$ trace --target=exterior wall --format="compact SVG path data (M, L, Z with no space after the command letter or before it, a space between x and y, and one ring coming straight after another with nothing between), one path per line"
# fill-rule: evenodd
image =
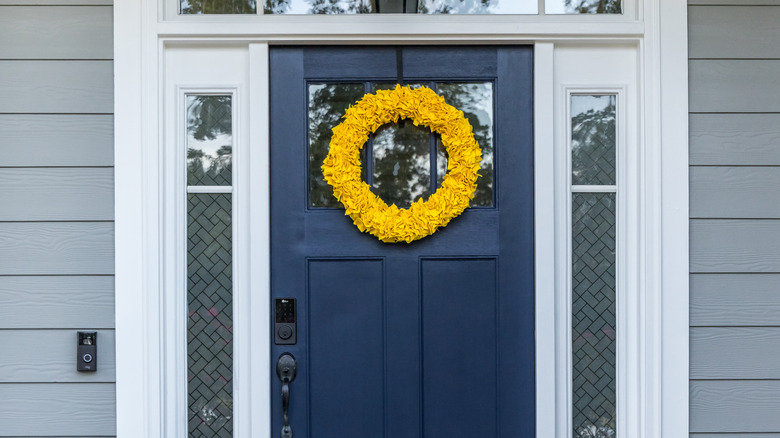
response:
M0 167L0 307L0 436L27 437L90 437L115 435L115 416L113 192L113 13L110 0L0 0ZM98 373L76 373L76 331L80 329L98 330Z
M690 287L690 424L691 438L780 437L780 369L777 365L780 354L780 86L780 0L689 0L690 134Z

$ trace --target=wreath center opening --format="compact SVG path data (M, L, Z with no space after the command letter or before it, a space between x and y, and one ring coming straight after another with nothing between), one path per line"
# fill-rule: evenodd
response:
M408 118L401 122L384 124L371 135L368 145L364 146L363 169L364 180L371 186L371 190L389 205L395 204L399 208L408 208L421 197L424 201L440 187L447 170L447 153L442 145L440 136L426 127L414 125Z

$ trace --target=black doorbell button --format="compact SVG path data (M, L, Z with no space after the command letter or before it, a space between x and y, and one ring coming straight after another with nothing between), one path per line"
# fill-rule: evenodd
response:
M275 318L274 322L275 344L280 345L292 345L297 343L297 319L296 300L293 298L279 298L275 300Z
M93 372L97 370L97 332L78 332L77 357L77 371L86 371Z

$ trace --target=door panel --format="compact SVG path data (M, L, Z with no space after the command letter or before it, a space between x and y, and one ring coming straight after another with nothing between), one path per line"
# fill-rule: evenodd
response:
M493 206L470 208L437 233L410 244L387 244L358 230L340 208L314 208L309 202L309 175L316 174L318 163L309 157L308 117L310 85L334 83L364 84L366 91L378 84L396 82L396 47L280 47L271 50L271 106L272 298L296 298L298 305L298 344L272 346L273 370L277 357L290 351L298 361L298 375L291 385L290 421L296 437L424 437L532 437L534 432L534 373L533 298L532 49L528 47L407 47L402 50L404 80L437 87L439 83L492 83ZM282 427L281 384L273 375L273 437ZM372 162L370 141L362 164ZM438 153L435 137L431 137L431 155ZM485 119L474 111L472 125Z

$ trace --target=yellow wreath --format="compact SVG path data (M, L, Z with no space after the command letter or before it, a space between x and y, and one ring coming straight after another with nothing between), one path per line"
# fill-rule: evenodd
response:
M322 167L325 180L333 187L334 196L342 203L350 217L361 232L368 232L384 242L410 242L428 236L465 210L474 196L481 159L481 151L474 137L471 125L461 111L447 104L444 99L429 88L423 87L414 89L398 85L392 90L380 90L373 94L367 94L353 106L346 110L343 122L334 128L329 151ZM390 206L370 190L370 186L361 179L360 150L373 132L381 126L408 117L417 126L425 126L441 135L442 142L448 153L448 168L440 188L425 201L421 197L407 209L400 209L394 204Z

